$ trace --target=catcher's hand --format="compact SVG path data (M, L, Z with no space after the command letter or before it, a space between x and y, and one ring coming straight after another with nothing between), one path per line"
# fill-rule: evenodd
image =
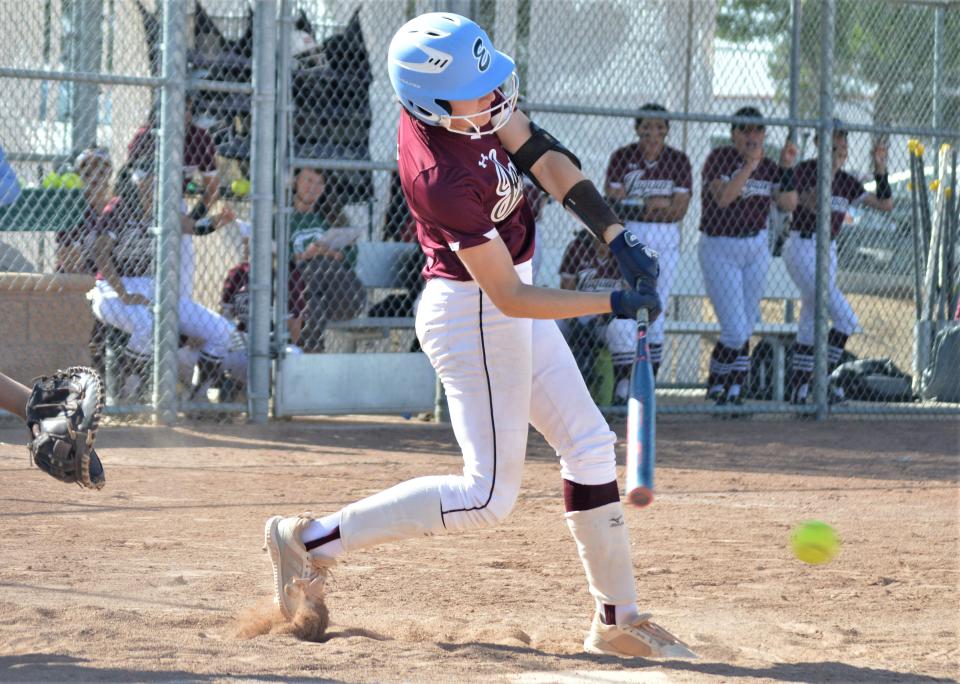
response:
M97 372L88 367L72 367L36 380L26 406L27 424L31 434L31 440L28 446L32 461L40 468L55 478L65 482L74 482L84 487L98 489L105 485L103 466L92 449L104 400L103 384Z

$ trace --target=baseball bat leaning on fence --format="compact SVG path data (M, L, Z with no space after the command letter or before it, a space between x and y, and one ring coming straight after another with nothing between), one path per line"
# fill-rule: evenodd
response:
M940 299L942 295L942 241L944 230L944 220L946 213L946 162L950 146L945 144L937 151L939 164L939 175L937 179L931 227L930 239L928 245L924 286L923 321L936 321L938 316Z
M653 500L653 478L655 463L655 415L656 411L654 379L647 341L649 312L642 308L637 315L637 343L634 363L631 372L627 424L626 492L628 502L639 508L649 506Z
M922 313L922 278L924 255L920 211L920 192L919 188L920 178L918 167L922 162L914 145L917 141L911 140L908 146L909 152L911 179L909 188L911 193L911 223L913 243L913 260L915 320L920 321Z

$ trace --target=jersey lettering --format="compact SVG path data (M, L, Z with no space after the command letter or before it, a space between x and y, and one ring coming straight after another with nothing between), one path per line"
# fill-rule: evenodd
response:
M492 222L499 223L509 217L523 198L522 182L518 171L509 159L505 167L498 159L496 149L492 149L481 159L493 163L496 170L498 182L496 192L500 199L495 203L490 216Z

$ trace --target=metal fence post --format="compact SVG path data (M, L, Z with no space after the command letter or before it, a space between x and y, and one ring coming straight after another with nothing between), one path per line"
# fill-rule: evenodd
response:
M833 171L832 164L833 126L833 68L836 0L824 0L822 8L820 84L820 120L818 128L817 195L816 274L814 356L814 399L817 420L827 418L828 361L827 354L827 311L831 238L831 202Z
M78 72L95 73L100 72L102 49L102 32L103 4L102 0L75 0L71 18L72 23L71 68ZM72 83L70 109L72 146L74 153L97 144L97 128L99 109L99 85L92 83Z
M163 3L163 29L162 74L164 81L161 102L158 163L159 185L159 225L156 246L156 273L153 311L154 329L153 402L156 422L170 424L176 420L177 353L179 338L179 320L178 304L180 288L179 277L180 264L181 214L180 207L183 190L183 153L185 129L185 95L187 4L172 0Z
M945 9L943 5L938 5L934 10L933 61L932 106L932 126L936 129L942 127L943 78L945 15ZM939 178L940 168L939 151L942 140L938 134L934 139L934 176Z
M801 0L793 0L791 11L791 34L790 57L789 96L789 118L794 119L798 118L798 110L800 51L801 29ZM789 130L789 138L792 142L797 143L797 128L792 126Z
M252 98L253 122L253 142L251 151L253 222L251 257L251 278L252 304L250 318L248 407L250 421L254 423L266 423L269 410L271 363L270 340L271 311L273 188L276 100L277 0L256 0L254 21L253 80L254 92Z

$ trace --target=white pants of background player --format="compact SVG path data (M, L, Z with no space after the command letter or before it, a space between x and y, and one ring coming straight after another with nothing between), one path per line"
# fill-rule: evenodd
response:
M788 272L796 284L801 294L801 306L798 324L797 342L802 345L813 345L815 310L814 302L816 285L816 240L812 238L802 238L797 231L792 231L783 248L783 259ZM834 328L845 335L852 335L858 323L855 313L836 283L837 257L835 242L831 241L829 253L828 292L828 312Z
M760 305L770 261L767 231L763 230L754 237L724 237L701 235L698 247L698 255L706 290L721 326L719 342L729 348L739 349L748 343L760 312Z
M130 335L129 351L141 356L150 356L153 349L153 313L151 307L139 305L129 305L122 302L107 281L101 279L89 294L94 315L104 323L122 330ZM178 307L180 333L190 337L202 340L201 351L210 357L221 359L225 356L230 345L230 337L234 327L229 321L197 303L181 296ZM152 301L155 295L153 277L122 278L127 293L144 295Z
M662 347L665 337L664 330L668 301L675 280L680 251L681 238L678 224L628 222L625 227L645 245L658 252L659 256L660 273L657 284L657 288L664 311L648 329L648 344L660 346L652 360L656 363L661 363ZM636 346L637 326L634 321L623 319L613 319L607 324L604 334L605 342L615 365L631 364ZM627 388L623 388L625 397Z
M241 382L245 382L247 375L248 358L246 333L235 330L231 338L231 345L222 361L222 370L230 374L233 379ZM194 369L200 357L200 350L190 346L182 346L178 351L178 362L181 378L186 383L192 382ZM288 343L283 352L287 355L303 354L302 348Z
M423 349L444 384L453 429L463 454L462 474L420 477L395 486L344 508L339 515L340 541L345 552L381 543L447 531L476 529L503 521L512 510L520 489L529 425L533 425L558 453L562 478L581 484L598 485L616 481L614 435L593 402L571 352L554 321L511 318L499 311L475 283L433 279L426 284L417 309L416 330ZM589 510L565 514L585 567L591 591L598 604L625 606L636 602L629 542L620 501ZM527 262L516 267L523 282L532 283L532 265Z

